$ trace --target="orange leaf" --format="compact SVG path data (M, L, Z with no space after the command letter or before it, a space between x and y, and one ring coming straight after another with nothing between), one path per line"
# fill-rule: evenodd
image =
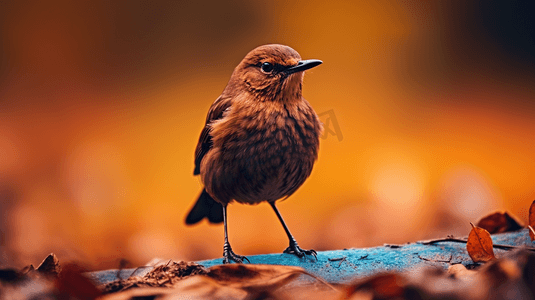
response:
M83 275L84 269L77 265L71 263L62 267L58 277L55 281L55 285L58 293L57 297L60 299L71 299L90 300L95 299L101 295L100 290L88 278Z
M61 266L59 265L59 261L56 255L52 253L46 257L36 269L39 272L47 276L56 276L60 273L61 269Z
M489 261L496 258L493 252L493 245L491 237L488 231L482 228L475 226L471 223L472 229L469 234L467 244L467 250L471 258L475 262L484 262Z
M531 205L529 209L529 224L533 229L535 226L535 200L534 200Z
M173 295L169 296L170 299L278 299L293 299L292 297L282 297L288 291L283 288L298 277L302 275L310 276L323 283L324 291L328 290L331 295L339 295L340 292L320 278L307 272L301 268L292 266L270 265L228 264L210 267L208 274L201 276L191 276L175 283L173 287ZM318 295L314 294L309 298L313 298ZM309 290L311 294L314 292Z
M386 273L384 274L380 274L358 281L347 288L345 299L359 292L371 292L373 295L372 299L388 299L402 297L405 291L406 281L403 276L397 273ZM368 300L368 297L364 298Z
M227 264L214 266L209 268L209 272L206 276L210 277L219 283L228 286L235 287L247 290L252 289L272 290L283 286L301 275L308 275L327 285L322 279L307 272L303 268L291 266L273 265L264 265L234 264Z
M535 232L532 226L530 225L528 225L529 233L531 240L532 241L534 241L535 239Z
M490 234L507 232L519 230L525 227L515 217L507 212L502 213L500 212L496 212L482 218L482 219L478 221L477 226L487 230Z

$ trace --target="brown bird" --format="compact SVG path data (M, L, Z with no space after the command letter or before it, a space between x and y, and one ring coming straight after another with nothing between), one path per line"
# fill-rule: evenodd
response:
M257 204L265 200L270 204L283 226L289 239L289 246L283 253L291 253L301 257L308 255L316 256L315 250L302 250L290 232L276 206L274 201L291 196L304 182L310 174L318 155L319 139L323 129L318 117L312 107L302 96L303 71L319 65L323 62L319 60L301 60L300 56L294 49L283 45L272 44L258 47L248 53L235 69L226 87L210 108L195 151L195 164L194 175L200 174L204 188L197 201L187 216L185 224L194 224L206 217L212 223L224 222L224 263L241 262L249 259L233 252L228 240L227 227L227 205L234 200L246 204Z

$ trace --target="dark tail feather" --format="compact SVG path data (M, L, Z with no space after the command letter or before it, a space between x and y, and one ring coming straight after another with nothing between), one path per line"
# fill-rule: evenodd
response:
M189 213L186 218L186 224L191 225L196 223L207 217L210 223L219 223L223 222L223 209L221 204L217 202L203 189L202 193L200 195L195 204Z

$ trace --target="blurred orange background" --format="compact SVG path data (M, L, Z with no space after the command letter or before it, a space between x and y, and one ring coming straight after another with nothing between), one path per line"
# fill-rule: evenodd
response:
M80 260L95 269L117 267L120 259L127 259L133 267L155 258L193 260L221 257L224 228L205 223L190 228L184 225L185 215L202 189L199 177L193 177L193 153L209 107L225 86L233 70L249 50L266 43L285 43L298 51L304 59L322 59L324 64L306 73L303 94L319 114L332 110L343 136L327 135L321 142L319 159L311 176L295 195L278 206L301 247L322 250L401 243L451 234L466 235L472 222L495 210L506 210L527 221L527 210L535 195L535 54L533 6L522 1L481 2L477 1L371 1L309 1L303 2L235 0L228 3L195 1L10 1L1 3L0 134L0 266L21 266L38 263L52 251L62 260ZM235 252L246 255L280 252L288 245L286 235L268 204L255 206L235 205L229 206L229 237Z

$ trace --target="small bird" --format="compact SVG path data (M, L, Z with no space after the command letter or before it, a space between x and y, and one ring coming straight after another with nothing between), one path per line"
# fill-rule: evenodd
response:
M204 188L195 204L186 218L186 224L194 224L206 217L212 223L224 222L224 240L223 263L250 261L245 257L234 253L229 243L227 229L227 205L234 200L244 204L256 204L266 201L270 204L281 223L289 239L289 247L283 252L294 254L300 257L307 255L317 256L316 250L302 250L290 232L276 206L274 201L291 196L304 182L309 176L318 155L320 137L323 131L322 125L317 115L307 100L302 97L302 87L304 71L319 65L323 62L315 59L303 60L295 50L285 45L270 44L260 46L249 52L235 69L226 87L210 108L195 151L195 164L194 175L200 175Z

